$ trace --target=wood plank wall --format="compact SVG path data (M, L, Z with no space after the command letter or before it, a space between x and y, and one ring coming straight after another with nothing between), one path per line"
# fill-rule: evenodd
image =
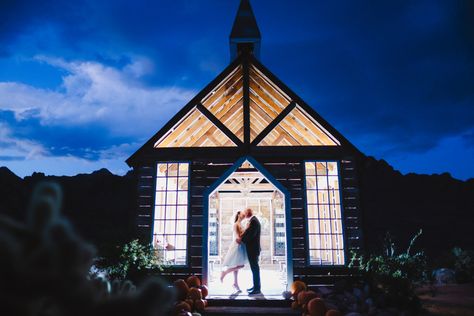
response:
M347 268L321 267L311 267L307 265L306 238L307 234L305 225L306 215L304 185L304 164L302 160L293 160L257 159L281 184L287 188L291 195L292 237L293 265L294 278L304 280L309 286L324 285L331 285L339 279L347 279L353 277ZM172 280L194 274L202 278L203 223L204 191L218 179L228 169L233 165L234 160L226 159L213 159L212 162L203 159L192 161L191 166L190 219L188 225L189 236L188 241L188 267L167 269L162 275ZM359 193L357 183L356 161L350 157L346 157L340 160L341 195L342 197L346 254L346 264L350 259L350 250L360 250L363 244L359 203ZM146 241L150 241L154 198L154 182L155 166L144 166L139 168L139 186L138 190L139 200L137 214L137 223L141 238Z

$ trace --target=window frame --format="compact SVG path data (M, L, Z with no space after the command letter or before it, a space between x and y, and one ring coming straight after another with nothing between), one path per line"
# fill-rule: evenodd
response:
M192 160L172 160L168 161L154 161L153 192L153 208L151 222L151 244L153 247L154 239L155 216L156 208L157 179L158 166L159 164L188 163L188 172L187 176L188 178L187 201L186 211L187 213L186 226L186 257L185 264L174 264L165 266L168 269L173 269L188 268L190 261L189 254L190 242L190 227L191 229L190 220L190 209L191 187L191 174Z
M321 268L321 269L334 267L339 268L347 266L348 258L347 245L344 210L342 189L342 176L341 161L336 159L330 159L326 160L318 159L304 159L302 165L303 177L304 203L305 215L304 213L306 235L305 233L306 251L305 256L306 262L306 266L314 268ZM342 264L311 264L310 247L309 221L307 188L306 181L307 177L306 170L306 163L312 163L326 163L331 162L336 163L338 172L337 177L338 178L339 202L341 214L341 223L342 235L343 247L342 251L344 255L344 259ZM315 175L317 178L317 170ZM319 206L319 203L315 204Z

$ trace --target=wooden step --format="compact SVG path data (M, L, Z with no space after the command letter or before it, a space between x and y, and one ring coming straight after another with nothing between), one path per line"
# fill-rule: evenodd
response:
M202 316L217 316L234 315L247 316L260 315L264 315L271 316L269 315L290 316L301 315L301 311L295 311L288 307L255 307L233 306L208 306Z
M284 308L290 308L292 301L288 300L276 299L257 299L259 298L253 299L218 299L212 298L214 299L208 299L208 306L211 307L261 307Z

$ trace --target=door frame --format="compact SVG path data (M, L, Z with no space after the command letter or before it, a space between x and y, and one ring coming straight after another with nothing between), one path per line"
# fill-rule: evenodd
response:
M211 185L204 191L203 198L203 230L202 265L202 279L204 284L208 285L208 275L209 269L208 252L209 232L208 228L209 222L209 196L234 172L246 161L248 161L260 172L264 175L266 179L276 187L284 195L285 205L285 217L286 239L287 283L289 287L293 281L293 259L292 252L293 248L292 241L291 210L291 201L290 192L268 171L252 157L247 155L240 158L228 169Z

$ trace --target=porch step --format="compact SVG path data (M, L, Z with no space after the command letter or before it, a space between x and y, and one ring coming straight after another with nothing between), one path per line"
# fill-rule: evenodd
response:
M264 315L270 316L268 315L290 316L301 315L301 312L293 310L289 307L254 307L232 306L208 306L203 314L203 315L208 316L214 316L237 315L243 316Z
M291 307L291 301L288 300L276 299L221 299L211 298L207 300L209 307L244 307L267 308L287 308Z

